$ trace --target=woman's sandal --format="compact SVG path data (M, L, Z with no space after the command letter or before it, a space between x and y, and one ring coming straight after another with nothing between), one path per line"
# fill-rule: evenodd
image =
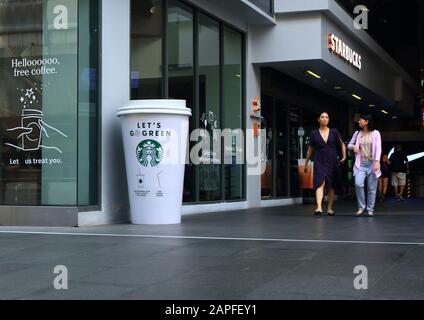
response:
M314 215L317 217L322 217L323 216L323 212L316 210L318 211L315 211Z
M335 212L333 211L328 211L328 216L333 217L335 216Z

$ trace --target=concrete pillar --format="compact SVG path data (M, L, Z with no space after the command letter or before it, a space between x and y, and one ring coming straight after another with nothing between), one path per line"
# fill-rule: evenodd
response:
M252 129L253 123L250 114L252 111L252 102L255 97L261 97L261 68L252 64L253 52L255 43L252 39L252 33L250 32L251 26L249 26L249 30L247 34L246 45L246 94L246 129ZM249 170L247 170L246 185L247 186L246 193L247 202L250 208L260 207L261 203L261 176L255 175L249 175Z
M101 148L101 211L95 212L79 213L79 226L105 224L129 221L129 210L124 159L120 124L116 114L117 108L130 98L130 0L101 0L101 54L102 58L101 73L101 102L100 107L101 127L99 141Z

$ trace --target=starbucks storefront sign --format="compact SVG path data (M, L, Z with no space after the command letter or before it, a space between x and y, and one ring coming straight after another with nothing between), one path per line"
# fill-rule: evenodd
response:
M192 111L186 107L186 102L181 100L142 100L129 102L117 111L121 121L125 156L132 223L153 225L168 224L177 224L181 222L182 201L189 120Z

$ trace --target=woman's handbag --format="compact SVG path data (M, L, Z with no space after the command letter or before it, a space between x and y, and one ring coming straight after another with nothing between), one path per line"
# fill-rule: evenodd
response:
M313 167L313 162L309 162L308 167L307 173L305 173L305 164L306 160L301 159L303 160L298 160L298 170L300 182L301 189L306 190L313 190L314 188L314 183L313 174L314 176Z
M336 169L335 182L336 190L335 190L338 195L344 195L348 194L349 190L349 182L347 161L342 164L338 164Z

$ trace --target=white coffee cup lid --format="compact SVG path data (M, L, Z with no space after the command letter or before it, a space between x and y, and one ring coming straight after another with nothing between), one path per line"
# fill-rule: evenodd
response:
M186 107L186 100L180 100L164 99L162 100L134 100L126 102L123 107L119 108L117 114L118 117L126 115L141 114L170 114L179 115L192 116L192 110Z

